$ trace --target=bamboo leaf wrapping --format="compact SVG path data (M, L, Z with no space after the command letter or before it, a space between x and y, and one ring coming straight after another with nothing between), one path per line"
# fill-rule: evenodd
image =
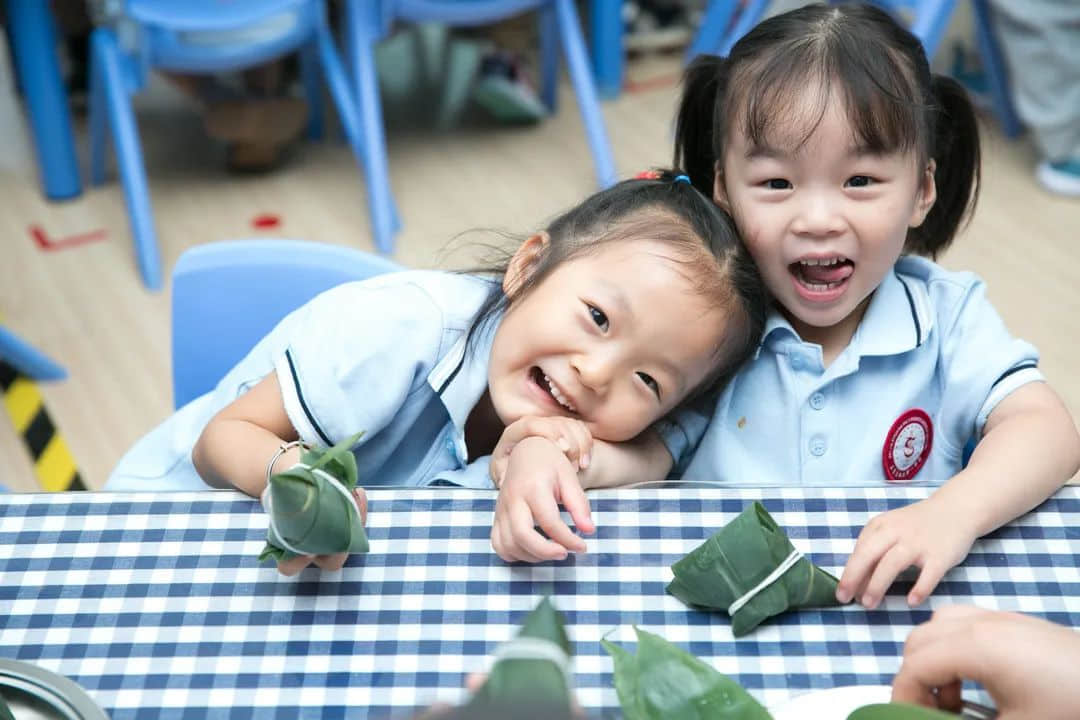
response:
M498 660L493 667L485 683L470 700L468 707L474 709L542 706L550 710L552 717L567 717L571 710L571 690L567 681L567 672L563 666L546 657L519 657L509 656ZM546 596L524 621L516 638L534 638L554 644L569 659L571 650L562 616Z
M637 656L632 655L623 648L605 640L600 641L613 659L615 684L625 720L771 720L771 714L735 681L661 637L634 627L638 640Z
M266 545L259 556L260 562L272 557L275 561L287 560L297 556L282 543L312 555L368 552L368 543L359 510L350 495L357 484L357 466L351 451L363 432L348 437L328 450L309 450L302 455L300 464L272 476L268 488L270 499L268 511L274 520L268 529ZM328 485L336 481L347 493Z
M666 590L685 603L726 612L734 602L760 583L791 554L794 548L787 536L761 504L756 501L723 528L686 556L673 565L674 578ZM790 609L839 605L834 596L839 579L817 567L806 558L801 558L777 580L763 589L732 616L732 632L737 637L745 635L767 619Z
M15 719L10 709L2 696L0 696L0 720L15 720Z

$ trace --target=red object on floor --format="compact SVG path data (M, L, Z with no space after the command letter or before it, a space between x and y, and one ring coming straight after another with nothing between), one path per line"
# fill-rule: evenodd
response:
M66 237L53 239L48 236L44 229L36 225L29 226L29 232L39 249L46 251L62 250L96 241L106 239L106 229L100 229Z
M281 222L279 216L271 213L265 213L256 216L252 221L252 225L257 229L269 229L278 227Z

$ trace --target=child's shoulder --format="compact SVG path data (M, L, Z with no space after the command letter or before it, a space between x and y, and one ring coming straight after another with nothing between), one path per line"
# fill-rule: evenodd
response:
M909 290L917 289L924 293L937 311L954 306L973 291L984 286L982 279L974 273L967 271L957 271L949 270L929 259L917 256L904 256L895 264L895 272Z
M350 304L347 297L364 298L364 302L377 301L379 313L404 312L412 315L425 314L425 309L436 317L441 317L446 325L457 325L463 320L471 319L492 290L492 280L480 276L436 270L405 270L397 272L387 273L364 280L346 283L329 292L340 293L338 301L345 300L345 304Z
M909 300L920 316L930 314L934 319L934 323L947 330L953 327L962 314L982 313L993 309L985 295L985 282L973 272L948 270L930 259L916 256L904 256L895 264L895 271L908 293Z

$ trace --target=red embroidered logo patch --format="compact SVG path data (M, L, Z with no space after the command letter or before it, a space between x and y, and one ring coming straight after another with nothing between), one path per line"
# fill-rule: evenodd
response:
M933 433L932 423L928 415L922 409L910 409L899 416L888 432L882 451L882 461L886 479L891 482L899 482L908 481L916 475L925 463L932 449Z

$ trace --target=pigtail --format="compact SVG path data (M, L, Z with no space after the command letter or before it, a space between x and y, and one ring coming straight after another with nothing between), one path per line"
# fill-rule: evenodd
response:
M981 176L981 160L979 132L974 108L965 90L952 78L936 75L932 79L933 99L937 109L933 145L936 164L935 178L937 199L921 226L912 229L908 234L907 250L913 253L933 257L947 248L960 228L974 211L977 201Z
M718 129L715 124L717 98L722 88L726 87L727 65L726 59L713 55L700 55L691 62L683 75L683 90L676 117L674 167L683 168L689 177L693 186L708 198L712 198L717 157L715 140Z

